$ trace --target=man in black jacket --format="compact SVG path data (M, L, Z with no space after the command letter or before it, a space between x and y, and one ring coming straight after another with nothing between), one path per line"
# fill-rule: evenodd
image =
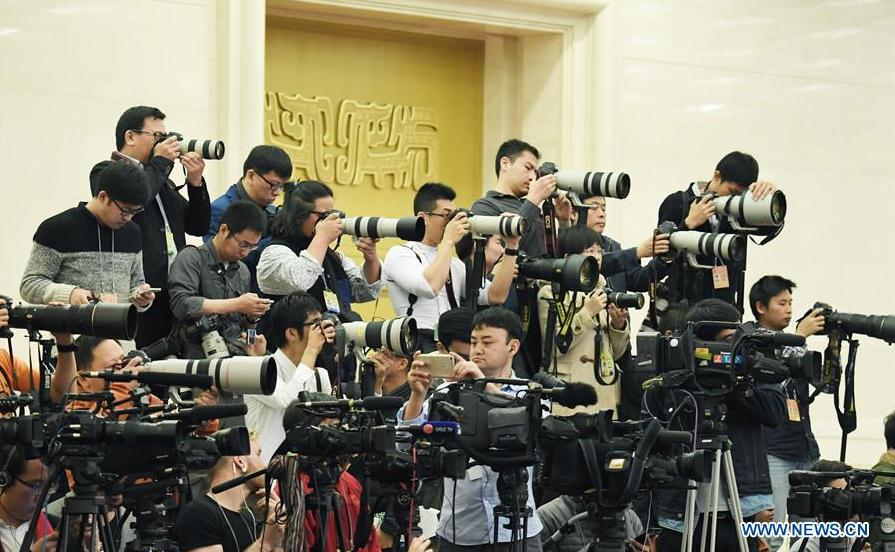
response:
M128 109L119 117L115 132L117 153L131 158L133 163L139 162L148 178L150 197L144 212L134 216L133 220L142 230L142 251L145 280L153 287L162 288L151 308L140 316L139 327L136 339L137 346L142 347L168 335L173 325L167 290L168 269L175 256L186 245L185 234L202 236L208 228L210 217L210 200L203 174L205 163L201 156L193 152L181 155L179 141L174 137L166 137L165 114L155 107L137 106ZM184 169L188 199L184 198L169 177L177 158ZM90 174L91 190L95 191L99 173L111 161L103 161L94 166Z
M745 388L739 386L721 400L726 407L726 434L731 443L731 457L744 521L771 521L773 513L773 498L768 464L762 437L762 426L774 427L781 423L785 415L785 397L780 384L754 384ZM685 490L659 491L656 503L660 527L664 529L658 539L658 552L680 551L684 518ZM740 322L740 316L735 306L718 299L706 299L692 306L685 321L693 323L704 321ZM718 503L719 515L716 551L737 551L736 527L731 516L728 490L722 480ZM735 330L704 327L696 333L699 339L717 341L731 340ZM685 424L674 429L692 430L693 409L682 408L675 420ZM697 507L701 509L707 496L708 482L702 482L697 497ZM697 549L704 515L700 515L693 534ZM699 412L706 408L705 397L700 395L696 400L700 402ZM757 542L749 539L750 549L757 549Z
M733 229L727 220L719 218L712 202L715 195L721 197L742 193L748 189L756 201L770 194L775 188L773 183L757 180L759 169L757 161L749 154L733 151L720 160L709 182L693 182L684 190L670 194L663 200L658 213L658 225L667 220L673 222L679 230L692 230L709 233L732 233ZM669 294L666 298L673 304L685 300L691 305L702 299L714 297L737 305L736 291L742 289L745 267L732 263L718 264L714 257L698 256L699 264L711 266L717 263L718 282L708 270L684 266L681 261L674 261L668 281ZM726 283L722 275L726 274Z

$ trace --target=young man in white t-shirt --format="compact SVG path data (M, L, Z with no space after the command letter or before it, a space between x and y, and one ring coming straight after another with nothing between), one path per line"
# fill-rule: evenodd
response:
M455 190L443 184L427 183L418 190L414 199L414 213L424 218L426 225L425 235L421 242L408 242L391 248L385 258L383 269L391 301L398 316L411 316L416 320L419 333L419 348L423 353L436 350L434 335L439 315L462 304L466 291L466 266L455 254L455 246L469 231L470 224L466 214L457 210ZM481 305L500 304L506 300L514 275L518 238L510 239L503 257L509 262L501 263L495 271L494 279L480 289L477 302Z
M247 406L246 425L257 433L264 461L268 462L285 437L283 426L283 415L288 405L297 398L300 391L318 392L331 394L332 388L328 373L325 369L316 367L317 359L327 341L332 341L336 333L331 321L323 320L321 307L315 298L304 292L294 292L275 303L268 314L267 340L276 350L273 356L277 364L278 379L276 389L272 395L245 395L245 401Z

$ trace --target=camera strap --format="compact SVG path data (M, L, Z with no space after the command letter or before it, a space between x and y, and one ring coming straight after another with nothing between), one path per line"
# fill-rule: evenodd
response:
M456 299L452 279L452 265L448 272L448 277L445 283L445 288L451 309L457 309L459 304ZM405 316L412 316L414 306L418 299L418 297L414 294L411 293L407 295L409 304ZM418 252L405 244L400 245L406 248L412 252L422 266L425 266L421 257Z

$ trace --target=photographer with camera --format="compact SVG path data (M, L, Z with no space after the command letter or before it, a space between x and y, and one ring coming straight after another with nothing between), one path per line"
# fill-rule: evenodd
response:
M390 249L385 258L384 270L391 300L397 316L410 316L416 320L419 338L419 350L424 353L436 351L435 332L440 315L463 304L466 294L467 269L463 261L454 256L456 246L468 233L470 224L466 213L457 210L455 190L441 183L425 183L415 194L413 207L416 214L425 220L425 235L421 242L410 241ZM494 281L485 281L485 287L480 289L477 301L478 305L501 304L506 300L514 275L514 263L508 262L495 273ZM504 252L505 259L512 261L517 253L518 238L507 238L508 247Z
M11 354L9 350L2 348L0 354L0 396L11 396L15 392L26 394L37 390L40 378L40 367L30 366L22 359ZM60 404L76 375L76 366L74 354L76 348L73 344L72 335L53 332L53 337L56 343L58 354L55 367L50 385L50 398L53 403ZM9 314L5 298L0 297L0 333L7 329L9 322Z
M261 353L264 349L244 341L242 335L258 319L268 311L271 301L250 292L249 270L241 260L257 247L266 226L266 220L260 208L250 202L238 201L230 205L223 213L218 231L213 239L198 247L188 247L179 253L171 267L169 279L169 289L172 310L177 320L174 331L181 348L181 358L219 358L224 356Z
M553 339L553 352L557 376L564 381L586 383L596 388L598 403L571 409L555 404L551 407L554 415L570 415L576 412L595 413L601 410L618 410L619 401L618 370L615 363L625 352L630 341L630 331L626 309L609 303L603 289L606 284L605 278L600 274L595 290L587 294L566 293L558 310L564 313L562 320L557 320L556 333L568 339L568 347L564 353L559 348L559 339ZM599 234L587 226L576 225L561 231L559 239L559 250L562 255L581 254L594 257L601 266L603 258L602 242ZM544 285L538 293L538 312L542 335L546 337L549 305L557 301L551 285Z
M766 427L762 430L764 444L766 448L774 499L774 521L784 521L787 513L786 502L790 488L788 474L794 470L806 470L820 459L820 449L812 431L809 410L810 389L806 374L790 377L784 384L787 406L787 415L777 427ZM749 303L758 325L771 331L785 331L792 319L792 291L796 286L794 282L780 276L766 275L754 283L749 293ZM798 322L795 333L805 338L823 330L824 320L822 309L815 309ZM800 351L804 356L805 348L789 348Z
M775 190L775 185L766 181L758 181L759 164L751 155L735 151L726 155L719 161L710 182L694 182L685 190L670 194L663 201L658 210L658 224L668 221L673 222L680 230L695 230L708 233L734 233L729 220L720 218L713 202L714 198L747 193L756 201L763 199ZM745 267L732 263L719 265L713 257L698 256L699 264L715 266L710 275L706 269L695 268L681 262L675 262L671 268L668 283L669 293L668 302L675 303L685 300L691 305L702 299L715 297L736 305L736 293L743 285Z
M256 290L256 267L263 247L270 241L268 231L272 231L272 220L278 210L275 202L281 191L285 189L292 174L292 163L287 153L279 147L270 145L261 145L253 147L243 164L243 174L239 181L228 188L226 192L211 203L211 215L209 225L203 230L205 243L210 241L218 231L223 213L232 204L237 201L250 201L266 212L267 225L260 242L260 247L242 259L248 267L252 276L252 290Z
M881 456L879 462L871 468L875 471L895 473L895 412L893 412L884 418L884 435L887 451ZM895 484L895 476L885 476L879 475L874 478L874 483L878 485L889 484Z
M528 223L518 248L531 258L546 255L545 228L540 208L544 201L553 201L557 219L567 224L573 214L571 204L565 194L551 199L556 189L556 179L555 175L536 176L540 154L534 146L518 139L511 139L501 144L495 157L495 169L497 180L496 189L488 191L484 197L475 201L470 209L477 215L498 215L509 213L521 215Z
M725 396L721 404L725 409L726 434L731 443L730 452L744 521L771 521L773 513L773 498L766 452L762 439L762 426L774 427L785 417L785 397L779 384L755 383L747 386L738 386ZM657 506L659 524L664 530L658 535L657 546L660 552L680 551L684 520L685 492L680 490L665 490L658 493ZM697 323L706 321L740 323L740 314L734 305L719 299L704 299L691 307L686 316L686 323ZM730 513L729 490L723 484L720 488L718 508L717 542L719 551L738 551L737 528ZM720 342L732 340L736 330L706 326L695 331L698 339ZM701 510L708 501L709 480L698 484L697 505ZM694 410L698 411L704 407L700 404L683 410L677 419L677 423L688 423ZM693 535L697 547L705 517L705 513L700 511ZM750 550L757 550L758 543L747 538ZM676 426L675 429L693 430L698 428Z
M274 494L268 496L265 491L265 478L262 474L228 490L215 494L210 492L195 498L180 509L172 535L182 552L266 552L282 548L284 533L284 525L276 521L276 512L280 499ZM211 487L227 482L237 476L255 472L268 467L262 457L264 452L255 436L250 436L251 453L246 456L224 456L207 472ZM256 513L261 513L260 519L256 518Z
M267 330L268 342L276 351L273 355L277 365L277 383L275 391L270 395L246 395L244 399L247 407L246 426L255 431L264 454L264 460L268 461L286 437L283 428L283 416L286 409L301 391L318 392L332 396L332 387L327 369L318 367L318 358L326 343L333 340L335 333L332 321L323 319L320 304L306 292L294 292L274 304L267 316Z
M444 491L440 517L436 532L439 552L491 549L494 529L492 523L494 507L500 503L497 488L497 473L487 466L477 465L467 470L466 478L460 480L444 479ZM476 313L471 338L471 362L456 358L453 377L448 381L456 381L466 378L499 377L513 378L513 358L519 351L521 335L521 322L516 314L501 307L492 307ZM408 377L412 395L398 413L399 423L413 425L423 423L429 419L429 402L427 396L431 380L425 360L414 360ZM523 541L511 544L511 532L504 526L499 527L498 550L504 551L515 545L515 550L541 551L540 534L542 527L535 510L531 471L529 466L527 487L528 495L527 505L532 512ZM486 388L488 393L515 395L527 388L513 385L499 385L491 383Z
M376 252L376 241L369 238L358 238L355 245L364 257L363 267L359 268L353 261L329 246L338 242L342 234L342 221L335 209L332 189L323 183L312 181L302 181L285 197L284 206L273 220L271 231L272 240L262 251L257 269L258 286L262 292L273 297L287 295L295 291L305 291L314 297L326 311L338 315L343 320L357 319L351 308L352 302L367 302L376 300L382 288L381 265Z
M120 303L131 302L142 312L148 309L156 297L143 277L142 242L140 229L131 219L143 210L148 198L147 178L143 171L124 161L115 161L105 167L99 175L95 194L92 199L43 221L34 234L32 250L21 280L20 291L23 300L35 304L58 302L75 305L82 305L92 301Z
M136 344L140 348L168 335L173 325L173 318L166 289L169 267L177 253L186 246L185 234L202 237L208 228L210 216L209 194L203 175L205 161L199 153L192 151L181 153L181 144L178 136L167 133L164 114L156 107L137 106L126 109L118 119L115 130L116 150L111 159L129 159L144 170L149 187L149 198L144 211L135 215L133 221L141 228L143 268L146 281L162 290L150 309L140 315ZM184 198L169 176L177 159L183 168L188 199ZM90 174L91 191L95 193L99 183L99 175L111 161L102 161L92 168Z
M40 458L27 459L18 445L5 444L0 447L0 512L0 545L5 552L16 552L20 550L22 542L31 525L31 520L35 510L41 507L37 502L40 491L46 484L49 475L47 467ZM59 536L52 526L45 513L40 512L34 534L34 541L30 548L30 552L56 552ZM54 487L49 494L53 495Z

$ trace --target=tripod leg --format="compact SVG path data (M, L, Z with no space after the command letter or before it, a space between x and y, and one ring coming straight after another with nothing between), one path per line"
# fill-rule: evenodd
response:
M681 552L691 552L693 533L695 525L696 511L696 505L697 491L696 482L691 480L689 483L689 488L687 494L684 518L684 526L683 535L681 543Z
M718 510L718 506L721 477L721 451L719 448L714 455L712 467L712 475L707 506L703 513L703 524L701 537L700 552L706 552L706 543L707 531L709 531L709 522L711 519L710 540L709 552L715 552L715 539L717 531Z
M341 516L341 504L339 496L337 493L333 493L330 497L330 508L333 513L333 518L337 537L336 542L337 542L338 550L346 551L350 549L345 547L344 534L342 529Z
M748 545L742 531L743 516L738 489L733 468L732 456L729 449L724 451L722 458L725 477L733 520L736 528L736 533L740 551L743 552L748 552Z

